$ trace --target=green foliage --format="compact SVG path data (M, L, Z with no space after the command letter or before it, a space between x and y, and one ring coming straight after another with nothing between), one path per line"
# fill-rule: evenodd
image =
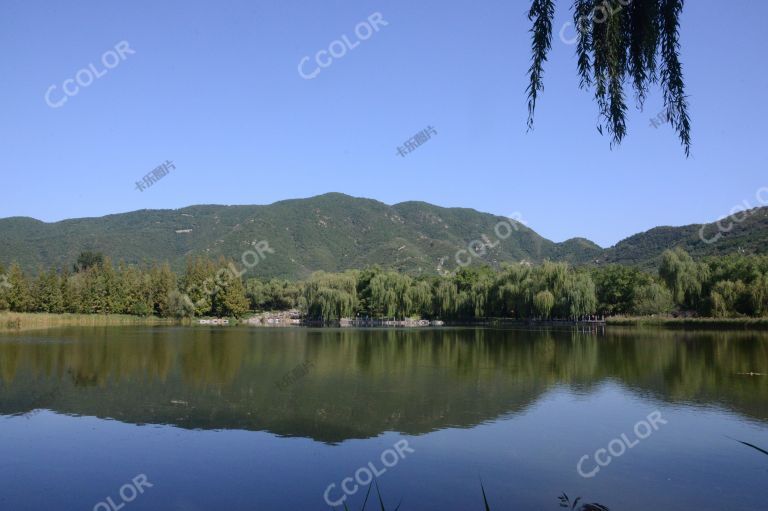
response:
M214 296L214 312L216 316L229 317L242 317L249 309L249 301L246 295L245 287L240 277L231 273L226 267L219 270L221 275L220 286L221 286Z
M458 310L459 297L456 283L452 280L444 279L439 279L433 287L433 309L436 316L444 318L454 318Z
M5 286L5 280L0 280L0 312L9 310L8 293L9 287ZM0 279L5 275L0 271Z
M303 301L304 313L311 319L321 319L325 321L330 321L352 316L357 305L357 280L355 272L347 272L343 274L330 274L323 272L317 272L304 284Z
M19 265L15 263L9 267L8 282L10 287L6 295L6 298L9 305L9 309L14 312L27 312L33 310L33 300L30 289L29 283L23 271Z
M101 252L85 251L78 256L77 261L72 268L76 272L81 272L93 267L100 266L104 263L104 257Z
M181 318L189 318L194 317L195 309L192 303L187 296L177 290L174 290L169 293L168 302L168 314L170 317Z
M696 260L715 258L727 264L730 255L737 260L743 255L752 255L765 254L768 243L768 208L762 207L711 224L676 227L657 227L630 237L605 250L598 259L599 263L612 263L637 266L645 270L655 272L661 261L661 255L667 249L681 248L687 252Z
M149 275L149 283L152 306L153 313L158 316L163 317L171 316L169 299L171 293L177 289L176 275L170 270L170 266L167 262L159 267L153 266Z
M215 273L216 271L214 263L210 260L202 257L197 257L188 260L186 270L181 280L181 291L187 295L193 305L196 316L207 315L212 313L213 305L213 296L216 290Z
M448 320L470 320L490 317L524 319L578 319L598 313L606 315L653 315L675 313L722 318L759 317L768 315L768 257L747 255L712 258L697 262L680 247L664 252L657 277L631 267L610 265L589 270L558 263L504 265L499 271L486 267L468 267L442 277L413 277L379 267L341 273L316 272L306 281L248 279L245 283L233 263L221 259L216 263L206 258L191 258L183 275L179 279L168 265L136 266L121 262L115 267L108 256L99 264L75 273L39 270L35 276L29 278L17 263L7 271L7 285L0 286L0 310L55 313L152 315L160 317L191 317L205 315L241 317L250 311L299 309L311 320L332 321L359 316L375 318L438 318Z
M315 271L337 272L377 266L416 278L433 277L456 270L454 255L471 241L485 235L495 243L494 228L503 218L463 208L443 208L420 202L408 202L390 206L371 200L354 198L340 194L329 194L311 198L286 201L267 206L194 206L177 210L147 210L92 219L78 219L48 224L26 218L0 219L0 264L19 263L25 272L33 274L38 267L71 269L84 247L94 246L102 253L133 267L143 266L152 261L168 261L173 272L184 274L190 261L201 254L214 259L223 255L237 260L255 240L266 239L275 251L249 270L246 276L268 282L274 278L295 280L306 279ZM680 246L696 260L733 254L763 254L768 243L768 208L761 208L721 222L727 231L714 244L702 241L698 232L703 228L704 238L710 241L719 230L717 224L657 228L630 237L606 250L582 238L554 244L520 223L494 248L488 248L485 256L473 259L473 266L491 265L496 272L505 264L514 264L524 261L538 265L546 261L565 262L575 266L587 264L610 264L631 265L656 274L663 250ZM294 306L298 306L299 292L296 288L285 291ZM194 227L194 235L175 231ZM265 303L264 309L284 307ZM365 285L364 270L360 280Z
M450 271L456 268L455 253L467 247L467 243L483 234L495 239L494 227L505 218L469 209L440 207L420 202L410 202L388 205L373 200L332 193L310 198L284 201L269 205L231 206L192 206L176 210L145 210L90 219L75 219L53 223L44 223L28 218L0 219L0 263L18 262L26 272L34 272L38 266L71 269L85 247L137 267L153 261L168 261L173 271L183 273L190 257L202 256L215 260L221 256L236 260L242 269L241 256L259 240L267 240L274 253L267 252L248 272L247 278L300 280L309 278L314 271L336 272L378 265L383 268L415 276L438 276L438 261L443 258L442 269ZM475 258L476 263L530 261L539 263L547 259L581 263L596 259L602 251L597 245L585 240L555 243L545 239L523 225L517 225L510 235L482 258Z
M62 287L60 279L54 269L47 272L40 270L32 288L32 300L34 312L60 313L64 312L64 298L62 292Z
M376 275L370 280L370 307L369 312L371 316L379 317L396 318L401 319L409 316L413 305L411 302L412 296L409 291L412 284L412 280L409 276L393 272L384 272Z
M636 290L652 282L652 277L636 268L612 264L594 269L591 275L595 283L599 312L605 315L627 314L631 313L634 307Z
M407 294L406 300L410 305L409 316L424 317L428 317L432 315L432 304L433 300L432 293L432 286L426 279L413 281L406 292Z
M679 247L673 250L668 250L663 253L661 264L659 268L659 275L664 281L672 292L673 298L678 305L692 309L696 309L701 294L703 282L708 279L708 266L696 263L687 252Z
M710 312L713 317L720 318L746 314L750 313L751 303L749 290L745 284L740 280L734 282L729 280L723 280L715 283L710 294Z
M754 280L750 286L751 302L753 312L755 316L764 316L768 315L768 273L759 276Z
M549 319L555 302L555 297L550 291L541 291L536 294L533 301L534 309L538 317L545 319Z
M298 307L300 295L302 291L299 285L295 282L278 279L272 279L267 282L254 278L250 278L246 283L246 295L249 301L249 309L257 311L282 310L294 309Z
M653 281L642 285L634 289L632 307L626 312L638 315L649 315L668 314L672 312L675 306L672 293L661 283Z
M626 123L627 101L624 84L632 82L638 107L642 109L650 86L659 83L663 91L665 110L669 121L678 134L687 156L690 155L691 140L690 133L691 128L679 54L679 22L684 0L637 0L633 2L606 2L602 0L573 0L574 26L577 32L577 65L581 89L592 87L599 112L598 130L603 134L603 126L612 137L612 145L620 143L627 134ZM532 127L538 94L543 90L543 65L551 48L552 26L555 13L555 0L533 0L528 16L532 23L532 63L529 70L530 83L527 89L528 99L528 127Z

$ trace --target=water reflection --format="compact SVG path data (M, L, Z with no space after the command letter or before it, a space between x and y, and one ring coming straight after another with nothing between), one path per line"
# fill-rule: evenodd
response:
M0 338L0 415L23 414L43 407L60 413L111 418L134 424L171 424L186 428L260 430L334 443L353 438L369 438L391 430L415 435L454 426L467 428L525 410L549 389L561 384L586 394L609 380L620 384L629 392L669 402L723 407L759 422L768 421L768 377L743 375L748 372L768 373L768 336L763 333L731 332L700 333L611 329L601 336L569 331L536 331L473 329L397 330L295 329L113 328L68 329ZM282 389L275 385L295 368L311 360L311 370Z

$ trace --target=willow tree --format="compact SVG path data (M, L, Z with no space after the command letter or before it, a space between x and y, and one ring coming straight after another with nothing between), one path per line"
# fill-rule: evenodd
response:
M768 274L763 274L754 281L751 286L751 299L755 316L768 316Z
M352 316L357 305L357 280L356 273L349 271L342 274L331 274L320 271L313 274L310 279L304 284L303 296L301 301L306 313L310 318L331 321Z
M686 154L691 155L690 121L679 52L679 20L685 0L575 0L573 4L574 25L577 29L576 46L578 72L582 89L592 89L599 109L598 130L602 135L604 128L612 138L611 146L621 143L627 132L626 123L627 101L625 89L628 82L632 83L638 108L642 108L651 85L661 84L667 120L677 132ZM544 62L551 47L555 0L533 0L528 16L532 23L532 63L529 70L528 103L528 128L532 128L537 98L543 89Z
M666 284L672 293L675 302L679 305L692 309L696 308L700 300L704 284L709 278L709 269L707 265L695 262L687 252L679 246L672 250L664 250L659 268L659 276Z
M443 318L451 318L455 316L458 306L458 292L456 284L451 280L444 278L440 278L433 287L433 307L437 316Z
M404 318L408 316L412 310L413 306L412 299L416 296L408 292L413 283L412 279L408 276L395 272L391 271L377 274L370 280L370 308L375 314L389 318Z
M534 309L539 317L543 319L549 319L555 303L555 296L550 292L546 290L537 293L534 297L533 301Z

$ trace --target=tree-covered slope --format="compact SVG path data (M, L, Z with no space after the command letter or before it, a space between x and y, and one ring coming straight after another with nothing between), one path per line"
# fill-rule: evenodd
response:
M629 237L606 250L598 260L602 263L613 263L635 265L647 268L657 268L663 250L681 247L695 258L724 255L732 253L753 254L768 254L768 206L743 212L717 222L706 224L697 224L679 227L658 227Z
M310 198L280 201L273 204L237 206L201 205L174 210L144 210L95 218L85 218L46 223L30 218L0 218L0 264L7 266L15 260L32 272L39 267L70 267L83 250L99 251L115 260L136 263L168 260L176 270L183 268L187 257L198 254L237 260L257 242L265 239L274 250L248 274L254 276L300 278L319 270L336 272L375 264L416 275L449 271L457 267L457 252L468 249L469 244L482 253L482 257L469 257L469 252L460 252L458 260L498 265L504 262L565 261L574 264L616 263L655 268L664 249L681 246L696 258L735 252L765 254L768 247L768 208L756 209L742 215L741 221L725 220L720 224L731 229L724 233L715 223L704 226L704 238L716 242L706 244L699 236L702 224L677 227L658 227L626 239L606 250L583 238L574 238L558 244L546 239L526 226L498 216L463 208L445 208L421 202L406 202L390 206L378 201L331 193Z
M497 216L469 209L440 207L420 202L408 202L390 206L377 201L332 193L306 199L287 200L264 206L193 206L176 210L145 210L96 218L75 219L47 224L27 217L0 219L0 263L19 262L25 269L34 270L39 266L69 267L81 251L92 250L129 263L167 259L175 269L181 269L187 256L198 254L239 260L242 254L260 240L266 240L275 251L253 269L253 276L304 277L317 270L338 271L376 264L412 274L433 274L456 267L456 253L475 239L487 242L482 260L492 264L521 261L539 262L549 258L577 263L587 262L601 253L600 247L587 241L558 244L545 239L526 227ZM516 227L497 229L505 239L499 240L495 228L500 221Z

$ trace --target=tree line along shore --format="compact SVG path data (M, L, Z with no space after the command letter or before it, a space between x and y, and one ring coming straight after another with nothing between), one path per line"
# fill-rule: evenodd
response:
M305 319L328 321L359 317L403 319L416 318L464 321L486 318L537 319L579 319L594 315L643 317L672 315L685 318L759 318L768 316L768 256L730 255L696 261L682 249L665 251L655 273L627 266L572 267L564 263L514 264L495 269L485 266L464 267L449 275L415 277L377 267L334 273L318 272L301 281L239 277L228 269L232 264L224 259L190 258L182 274L173 273L168 263L145 265L116 264L99 253L83 252L71 269L43 269L28 275L15 263L6 269L0 266L0 311L19 313L77 314L82 315L106 314L164 318L224 317L242 318L256 312L298 309Z

